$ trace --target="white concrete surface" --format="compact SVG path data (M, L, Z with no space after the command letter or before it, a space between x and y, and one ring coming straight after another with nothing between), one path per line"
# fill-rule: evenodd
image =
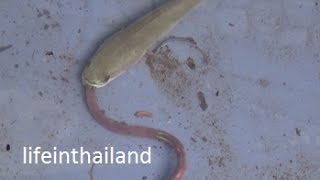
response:
M198 51L182 43L176 42L167 43L173 55L181 64L173 72L179 72L181 76L171 77L164 82L159 81L142 59L139 64L105 88L98 90L100 103L112 117L133 124L139 124L164 129L177 136L186 147L188 156L188 169L185 179L217 180L228 179L268 179L295 180L306 179L315 180L320 179L320 5L320 0L203 0L203 2L181 21L170 34L182 37L192 37L210 57L209 65L204 64ZM174 154L172 150L160 142L117 135L105 130L96 123L89 114L84 99L84 90L80 81L80 74L91 55L103 39L137 17L164 1L146 0L125 1L113 0L45 1L29 0L25 1L11 0L0 0L0 47L13 46L0 52L0 179L89 179L90 165L51 165L39 164L27 165L23 164L22 150L23 146L39 146L50 149L55 146L65 150L82 146L91 151L110 146L124 150L143 150L148 146L152 147L152 165L96 165L93 171L93 179L166 179L174 166ZM208 106L204 112L200 107L197 97L198 90L204 93ZM139 119L132 115L139 110L145 110L153 113L153 118ZM195 60L196 70L190 70L184 63L189 56ZM9 143L11 150L6 150Z

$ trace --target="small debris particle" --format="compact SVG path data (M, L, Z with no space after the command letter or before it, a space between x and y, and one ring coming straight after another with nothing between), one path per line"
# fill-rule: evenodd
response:
M295 128L295 131L298 136L301 136L301 129L297 128Z
M14 67L17 68L20 66L17 64L15 64Z
M286 85L286 82L283 82L282 85Z
M51 28L54 29L52 28L60 27L60 23L59 22L55 22L51 24Z
M69 80L67 78L63 77L61 77L61 80L67 83L69 83Z
M317 2L315 2L315 6L318 6L319 3Z
M258 81L259 85L260 85L264 88L268 87L270 83L271 82L267 79L259 79Z
M37 17L47 16L46 17L46 18L50 18L50 13L47 9L43 9L41 13L41 11L37 9L38 15L37 13Z
M219 92L220 94L219 90L214 94L217 96L219 96Z
M202 140L205 142L207 142L207 138L206 137L202 137Z
M205 99L204 93L200 91L200 92L197 93L198 100L200 101L200 105L199 103L201 109L204 111L208 108L208 106Z
M8 45L4 46L0 46L0 52L4 51L12 47L12 45Z
M194 60L190 57L188 57L187 62L186 62L189 68L193 70L195 69L195 65Z
M43 93L40 91L38 92L39 96L43 97Z
M192 137L190 138L192 142L197 142L196 139L195 139Z
M10 144L7 144L6 146L6 150L9 151L10 151L11 147L10 148Z
M47 24L44 25L44 30L47 30L49 27L49 25Z
M234 27L235 25L231 23L229 23L228 24L230 27Z
M137 111L137 113L136 111L134 115L139 118L148 117L148 118L152 117L152 113L151 112L143 111Z
M78 33L81 33L81 29L78 29Z
M46 55L49 56L53 56L53 52L51 51L46 51Z
M142 179L143 180L147 180L147 176L143 176Z
M211 158L208 158L208 165L211 166L213 165L213 162Z

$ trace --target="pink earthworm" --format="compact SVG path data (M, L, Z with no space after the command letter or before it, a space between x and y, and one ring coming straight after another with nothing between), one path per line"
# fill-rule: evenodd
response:
M115 133L131 136L141 137L155 139L163 141L168 144L174 149L177 156L177 164L175 169L172 175L170 176L170 180L181 180L186 170L187 166L186 157L186 153L183 144L174 136L162 130L146 127L141 126L129 125L124 122L118 122L107 116L105 114L103 110L101 110L97 102L96 93L96 88L92 87L86 86L86 99L89 110L91 114L97 122L105 128Z

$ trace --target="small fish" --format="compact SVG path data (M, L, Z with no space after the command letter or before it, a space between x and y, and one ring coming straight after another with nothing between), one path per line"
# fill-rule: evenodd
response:
M202 0L169 0L159 7L144 16L142 16L122 30L116 33L104 41L100 47L93 56L88 64L82 74L82 84L99 88L104 86L127 70L133 65L137 63L140 58L153 43L162 38L174 27L182 17Z

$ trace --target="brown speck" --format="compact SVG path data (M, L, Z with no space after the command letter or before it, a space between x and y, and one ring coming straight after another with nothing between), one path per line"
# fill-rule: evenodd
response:
M208 108L208 106L206 102L205 97L203 93L204 92L198 92L197 95L199 102L200 100L200 104L199 104L201 109L204 111Z
M39 96L43 97L43 93L40 91L38 92Z
M229 23L228 24L230 27L234 27L235 25L231 23Z
M297 128L295 128L295 131L298 136L301 136L301 129Z
M151 112L143 111L137 111L137 113L136 111L134 115L139 118L148 117L150 117L148 118L152 117L152 113Z
M53 56L53 52L51 51L46 51L46 55L49 56Z
M14 67L17 68L20 66L17 64L15 64Z
M49 25L47 24L44 25L44 30L47 30L49 27Z
M194 60L190 57L188 57L187 62L186 62L189 68L193 70L195 69L195 65Z
M6 146L6 150L9 151L10 151L11 147L10 148L10 144L7 144Z

